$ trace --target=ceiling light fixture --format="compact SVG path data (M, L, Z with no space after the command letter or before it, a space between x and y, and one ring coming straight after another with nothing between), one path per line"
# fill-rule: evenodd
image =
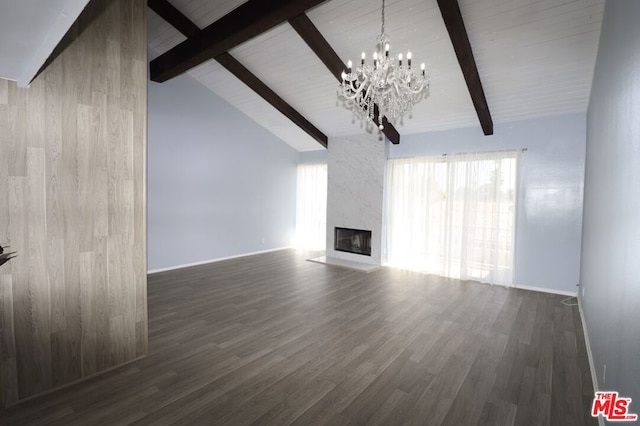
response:
M373 124L375 115L374 104L378 106L379 120L379 129L383 130L383 118L387 118L388 122L394 124L404 116L416 103L429 96L429 80L425 73L425 64L421 63L421 73L416 73L412 67L412 56L410 51L406 56L406 63L403 64L403 54L399 53L397 61L390 55L390 38L385 32L385 0L382 0L382 24L381 33L377 41L377 49L373 54L373 65L365 65L366 53L362 53L360 66L353 70L351 60L348 61L347 70L342 72L342 82L338 90L338 96L343 102L346 107L353 110L355 116L367 121L367 125Z

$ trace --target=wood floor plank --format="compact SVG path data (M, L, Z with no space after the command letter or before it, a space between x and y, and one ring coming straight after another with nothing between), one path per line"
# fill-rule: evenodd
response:
M397 424L416 425L467 424L516 425L595 424L588 413L592 388L578 308L562 305L560 296L459 281L386 268L367 274L308 262L302 253L287 250L149 275L149 357L90 381L0 412L0 423L10 425L36 424L183 425L217 424L238 425L320 425ZM108 318L83 314L80 319L96 334L91 344L101 346L101 338L111 338L109 333L132 333ZM80 278L95 268L111 268L105 256L110 247L105 241L101 252L81 253ZM110 294L126 293L105 283L80 291L103 294L108 307ZM115 306L119 313L130 311L129 307ZM86 360L89 369L101 360ZM133 300L133 293L123 299Z

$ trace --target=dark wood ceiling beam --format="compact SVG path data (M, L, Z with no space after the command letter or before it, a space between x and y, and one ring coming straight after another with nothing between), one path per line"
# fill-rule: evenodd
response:
M148 7L150 8L167 22L188 38L197 36L200 32L200 28L170 3L166 0L148 0Z
M342 80L341 74L346 69L346 65L305 13L299 15L288 20L290 24L335 77L340 83ZM393 125L387 121L386 116L383 120L383 132L390 141L395 144L399 144L400 140L400 135ZM376 104L374 111L374 122L379 126L378 108Z
M177 76L210 59L228 51L242 43L288 20L325 1L326 0L249 0L234 10L200 31L195 37L191 37L152 61L150 65L151 81L163 82Z
M493 135L493 125L491 116L477 68L476 64L457 0L437 0L443 19L452 43L469 91L473 104L475 108L482 128L485 135Z
M327 136L299 113L238 61L227 52L216 56L215 59L230 72L279 111L323 146L327 148L328 140ZM200 32L200 28L166 0L148 0L148 6L166 21L187 37L196 37Z
M228 53L224 53L215 57L219 63L259 95L303 130L325 147L327 147L327 136L323 133L299 113L265 84L238 61L233 56Z

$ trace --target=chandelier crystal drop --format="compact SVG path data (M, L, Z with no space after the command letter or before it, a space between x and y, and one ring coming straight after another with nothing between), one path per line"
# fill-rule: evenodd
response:
M362 53L360 66L353 69L351 60L347 64L347 70L342 72L342 82L338 89L338 96L346 107L352 110L355 116L366 122L368 126L374 123L376 105L378 109L379 123L379 129L383 130L383 117L387 119L389 123L394 124L410 111L414 105L429 96L429 80L425 73L425 63L421 64L421 73L416 72L412 67L412 54L408 52L404 63L402 52L398 55L397 60L390 55L390 38L385 32L385 0L382 0L382 24L381 33L377 40L377 48L373 55L373 64L365 64L366 54Z

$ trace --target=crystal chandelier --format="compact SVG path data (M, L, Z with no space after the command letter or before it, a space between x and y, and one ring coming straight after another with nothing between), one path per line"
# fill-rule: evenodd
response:
M385 32L385 0L382 0L382 24L381 33L377 40L377 49L373 54L373 65L365 65L366 53L362 53L360 66L353 70L351 60L348 61L346 72L342 72L342 82L338 90L338 96L347 108L352 109L354 115L367 122L367 126L374 123L374 105L378 106L379 124L379 129L383 130L383 117L393 124L403 117L415 104L429 95L429 81L425 73L425 63L421 64L421 74L417 74L412 67L412 56L410 51L406 56L406 63L403 63L403 54L399 53L397 61L390 56L390 38Z

